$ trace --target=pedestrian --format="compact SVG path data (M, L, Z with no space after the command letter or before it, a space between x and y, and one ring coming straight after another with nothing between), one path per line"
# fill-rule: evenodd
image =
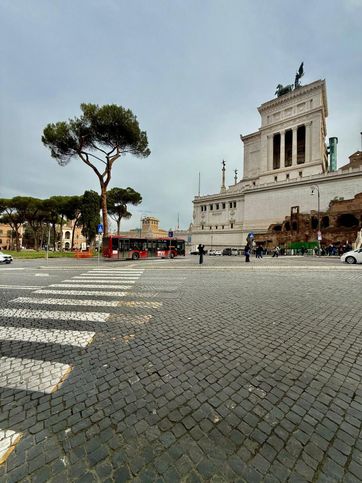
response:
M203 264L203 256L205 253L204 249L204 245L200 244L198 245L199 259L199 264Z
M272 258L273 257L274 257L278 258L279 254L280 251L279 246L276 246L274 249Z
M244 252L245 258L245 262L250 262L250 248L249 244L246 244L245 247Z
M256 256L256 258L258 258L262 259L263 257L263 250L261 246L262 245L258 245L255 252Z

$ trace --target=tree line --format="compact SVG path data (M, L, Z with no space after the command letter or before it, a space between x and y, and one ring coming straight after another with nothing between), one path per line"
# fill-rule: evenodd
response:
M46 199L42 199L25 196L18 196L8 199L4 198L0 199L0 223L9 224L14 234L16 251L21 251L20 234L21 227L25 228L25 233L27 237L32 239L35 251L44 246L50 233L54 251L59 243L60 250L63 246L63 226L69 221L73 221L71 247L73 249L75 229L79 226L89 245L93 245L97 232L97 227L100 222L100 212L102 205L102 197L92 190L87 190L83 195L65 196L52 196ZM132 188L119 188L115 187L106 192L108 216L116 222L118 235L119 234L121 220L132 216L128 209L128 205L139 205L142 201L142 196Z

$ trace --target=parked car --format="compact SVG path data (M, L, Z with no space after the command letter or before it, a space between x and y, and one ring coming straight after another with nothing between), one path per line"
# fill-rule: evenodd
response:
M224 248L222 252L222 255L225 256L231 256L232 254L232 249L230 248Z
M208 254L210 255L208 256L215 256L215 254L216 250L209 250Z
M11 255L5 254L1 252L0 253L0 263L4 263L9 264L13 261L13 257Z
M343 254L340 258L341 262L345 262L349 264L362 263L362 248L360 248L355 250L349 251Z
M234 248L232 249L231 250L231 255L234 256L238 256L239 254L239 250Z
M222 255L222 251L220 250L215 250L215 251L214 255L217 256L221 256Z

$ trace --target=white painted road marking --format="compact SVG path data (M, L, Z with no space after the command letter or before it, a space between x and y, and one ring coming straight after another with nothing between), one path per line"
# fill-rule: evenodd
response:
M14 449L16 444L18 443L22 436L22 433L18 433L14 431L10 430L4 430L0 428L0 466L7 459L10 454Z
M48 298L42 299L44 298L19 297L10 301L12 303L24 303L48 305L58 305L67 306L71 305L78 306L106 306L113 307L117 306L119 302L115 301L103 300L67 299Z
M85 284L81 284L81 288L94 288L99 289L101 288L108 289L112 288L117 289L121 289L126 290L132 288L130 285L123 285L119 284L111 285L103 285ZM48 285L50 286L48 287L56 287L75 288L80 287L80 284L77 282L73 283L55 284Z
M0 285L0 289L7 289L26 290L35 290L43 287L42 285L34 286L29 286L11 285Z
M55 362L35 360L31 359L7 357L0 357L0 365L1 369L0 376L0 387L7 388L48 393L53 392L64 378L71 370L71 366Z
M88 274L86 275L80 275L72 277L72 280L84 280L82 279L100 280L104 279L105 280L137 280L141 277L129 276L117 275L113 275L101 274L103 275L97 274Z
M67 290L45 289L40 289L42 290L37 290L33 293L40 294L51 294L74 295L82 295L91 296L100 295L104 297L123 297L127 296L138 297L155 297L159 295L158 293L150 292L129 292L123 291L121 292L113 291L105 292L107 291L87 290Z
M52 319L63 320L86 321L95 321L102 322L106 321L110 314L109 313L91 312L78 312L56 311L37 310L23 309L0 309L0 317L13 317L30 319Z
M120 301L116 303L119 306L133 307L142 308L159 308L162 306L162 302L156 302L128 301Z
M41 289L36 291L33 293L40 294L51 294L74 295L84 295L88 296L101 295L105 297L122 297L130 295L127 291L115 292L109 292L93 290L65 290L45 289Z
M48 329L43 329L31 328L31 329L19 327L0 327L0 341L18 341L44 343L50 343L80 347L86 347L95 335L95 332L66 330Z
M23 297L19 297L10 301L12 303L30 304L55 305L96 306L107 306L111 307L122 306L132 307L147 308L158 308L162 306L162 302L153 302L131 301L119 301L79 299L65 299L47 298L43 299L41 298Z
M61 286L62 285L67 283L71 283L73 285L81 285L98 283L107 284L113 284L117 285L124 284L134 284L136 280L120 280L100 279L87 278L85 279L76 279L65 280L61 282ZM52 286L59 286L60 284L52 284L54 285L49 285Z

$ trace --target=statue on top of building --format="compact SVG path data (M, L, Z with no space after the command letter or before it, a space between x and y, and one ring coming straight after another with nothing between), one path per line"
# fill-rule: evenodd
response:
M300 79L304 74L304 68L303 66L304 62L302 62L299 68L297 74L296 72L294 87L295 89L299 87L301 87Z
M300 79L304 74L304 62L302 62L296 74L294 84L291 84L284 86L281 84L277 85L275 94L278 97L293 91L293 89L297 89L297 88L301 87Z

